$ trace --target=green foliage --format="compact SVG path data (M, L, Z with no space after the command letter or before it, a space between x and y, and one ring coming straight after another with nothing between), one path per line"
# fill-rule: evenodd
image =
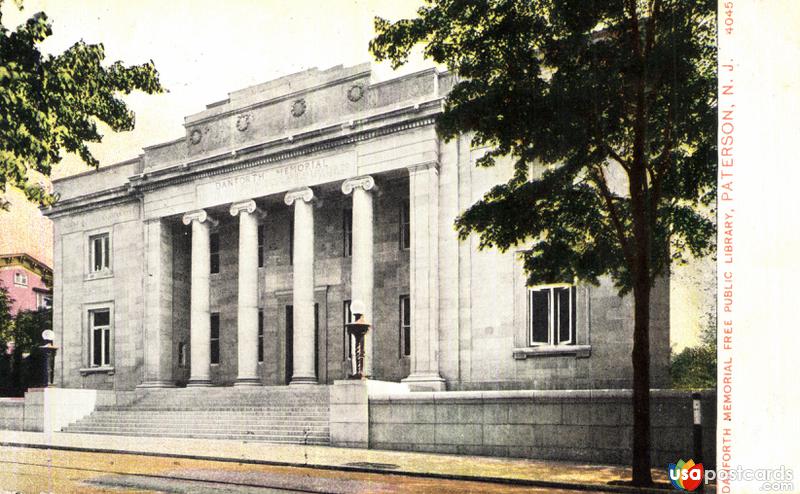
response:
M717 381L717 363L716 324L710 324L701 334L701 344L696 346L683 349L680 353L671 355L670 375L672 380L672 387L676 389L698 389L715 388Z
M16 347L23 353L29 353L35 348L42 345L44 342L41 335L43 331L52 329L52 310L43 308L35 311L20 311L15 318L13 328L8 336L16 342Z
M0 284L0 352L2 352L5 347L1 345L6 342L5 336L10 331L13 326L13 319L10 313L13 300L8 293L7 289L1 281Z
M523 255L529 284L582 280L597 284L600 275L610 275L621 293L634 291L632 472L634 485L651 485L650 444L649 310L651 288L655 279L668 273L672 262L685 263L689 256L703 256L714 250L714 224L702 212L715 198L716 77L715 0L614 0L595 2L580 0L427 0L415 18L391 22L377 17L370 49L377 60L390 60L395 67L404 63L413 47L422 43L425 56L453 71L459 78L448 95L436 129L444 139L471 134L473 146L491 149L476 164L491 167L499 157L509 157L515 165L512 179L492 189L458 218L455 224L462 239L477 232L481 248L496 247L503 251L523 243L531 246Z
M685 262L689 255L702 256L714 249L714 225L697 208L712 203L715 196L716 51L715 44L715 2L708 0L672 0L587 2L576 0L428 0L416 18L391 23L377 17L375 25L378 34L369 47L376 58L401 66L413 46L423 43L425 55L455 72L460 78L445 102L445 111L436 125L440 134L448 139L464 133L472 135L473 146L492 148L477 164L490 167L498 157L507 156L514 160L514 178L494 188L456 220L461 238L478 232L481 248L494 247L505 250L524 242L532 246L523 258L530 283L559 282L580 279L595 283L600 275L610 274L623 293L633 288L637 269L651 281L668 272L671 261ZM534 165L545 173L533 172Z
M61 54L51 55L40 52L40 44L52 34L51 22L43 11L33 15L23 24L12 30L3 25L0 11L0 193L8 184L21 188L30 200L43 205L51 204L57 199L41 185L32 181L30 171L35 170L49 177L53 165L60 162L62 151L77 153L89 165L96 167L100 164L89 150L87 143L102 141L97 122L103 122L115 131L133 130L135 118L119 95L138 90L151 94L163 91L153 61L141 65L125 66L120 60L108 66L103 65L105 54L103 45L77 42Z

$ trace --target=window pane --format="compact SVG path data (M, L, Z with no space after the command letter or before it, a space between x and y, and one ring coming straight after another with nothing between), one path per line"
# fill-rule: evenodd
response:
M101 354L102 350L102 330L92 330L93 341L93 345L92 366L100 366L102 363L102 358Z
M103 255L102 268L106 269L110 267L110 261L109 263L110 255L110 241L108 235L104 235L102 238L103 244Z
M549 323L550 289L543 290L530 291L530 310L531 340L534 343L549 343Z
M93 314L93 327L104 326L109 326L110 322L110 312L106 310L101 311L95 311L91 314Z
M110 365L110 331L111 330L107 329L102 330L103 334L104 349L103 356L103 365Z
M210 320L210 329L211 339L218 339L220 331L220 320L219 313L212 313Z
M264 251L265 229L265 225L262 224L258 226L257 234L258 238L258 267L264 267Z
M346 207L343 211L343 257L348 257L352 256L352 209Z
M258 316L258 362L264 362L264 328L263 311L259 311Z
M92 253L93 271L100 271L102 268L102 243L100 237L95 237L92 242Z
M219 364L220 360L219 344L219 340L212 340L211 342L210 349L211 353L210 354L211 364Z
M571 287L553 289L556 295L557 312L558 316L557 321L557 330L559 343L572 343L572 338L571 303Z
M293 264L294 244L294 218L292 215L289 222L289 233L288 237L289 247L289 261L290 265Z
M410 208L409 201L404 201L401 207L400 222L400 249L410 249Z
M209 238L210 242L210 273L219 273L220 269L220 262L219 251L220 241L218 233L211 233Z
M351 353L351 345L349 333L346 326L347 323L352 322L352 314L350 310L351 301L346 299L343 303L343 336L342 340L343 346L343 359L346 360L350 357Z
M410 356L411 352L411 319L410 298L404 295L401 299L401 337L403 345L403 356Z

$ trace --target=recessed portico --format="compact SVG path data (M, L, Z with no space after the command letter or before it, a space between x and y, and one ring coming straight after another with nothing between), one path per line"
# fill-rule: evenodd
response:
M366 374L379 379L402 380L416 365L402 349L421 347L418 343L401 341L398 301L404 296L412 296L409 265L418 248L413 244L404 247L400 240L403 216L412 202L408 182L415 166L369 175L356 175L307 187L300 187L152 220L174 236L168 249L163 241L158 247L176 261L162 268L162 276L178 276L171 283L172 306L179 307L188 302L188 318L177 314L172 323L172 349L188 349L189 359L147 386L231 384L246 386L288 383L294 385L326 383L350 374L352 350L344 329L349 301L357 299L365 302L367 318L374 321L374 338L367 340ZM399 271L392 280L382 279L376 288L375 272ZM213 361L210 341L219 346L219 361ZM212 256L219 256L219 272L211 272ZM181 270L191 265L191 276L182 280ZM217 182L225 184L228 179L222 176ZM220 252L212 252L216 241Z

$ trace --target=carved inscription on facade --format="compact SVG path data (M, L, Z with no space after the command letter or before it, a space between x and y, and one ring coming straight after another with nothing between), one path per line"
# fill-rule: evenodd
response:
M196 190L198 207L207 207L234 201L261 197L303 186L310 186L350 178L356 174L355 153L344 154L324 157L283 164L271 164L248 172L198 185Z

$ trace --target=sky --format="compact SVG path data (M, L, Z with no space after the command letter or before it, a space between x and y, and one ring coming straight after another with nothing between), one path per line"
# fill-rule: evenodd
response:
M230 92L313 67L324 69L340 64L348 66L371 61L367 43L373 36L373 18L379 16L392 20L413 16L421 0L240 0L138 0L134 1L84 0L25 0L22 13L8 0L3 5L3 23L9 27L16 26L36 11L45 11L53 24L53 35L43 43L43 51L54 53L62 51L81 39L89 43L103 43L108 64L119 59L128 64L140 64L152 59L168 92L158 95L132 94L124 98L136 115L136 128L131 132L115 133L105 127L103 143L89 146L102 167L138 156L144 147L182 137L184 116L203 110L206 104L225 99ZM679 269L672 285L673 301L671 311L673 344L678 348L695 343L702 316L713 308L714 297L698 287L705 283L702 273L708 273L714 262L704 262L700 268ZM12 214L0 214L0 231L16 233L0 235L0 252L26 251L52 265L52 227L34 206L27 204L21 194L12 191L7 197L12 203ZM387 63L373 64L373 78L382 80L431 66L418 52L406 65L394 73ZM68 155L53 170L53 179L88 170L76 156Z

